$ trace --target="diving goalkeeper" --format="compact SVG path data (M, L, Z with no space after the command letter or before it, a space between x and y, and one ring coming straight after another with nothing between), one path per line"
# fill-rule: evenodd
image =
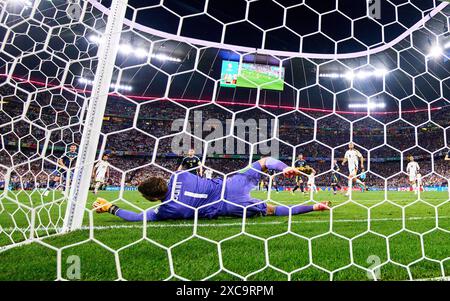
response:
M198 211L198 217L212 219L222 216L243 217L245 206L247 217L272 215L279 216L288 216L291 209L292 215L304 214L313 211L330 210L328 201L310 205L302 205L289 207L268 205L264 203L259 199L255 199L250 196L250 192L259 182L263 171L272 170L283 172L284 176L291 177L300 173L297 169L288 166L282 162L273 158L264 158L253 163L250 168L227 179L225 185L224 199L229 202L220 201L223 182L221 178L213 179L205 179L188 172L177 172L171 176L169 182L160 177L150 177L139 185L138 190L144 198L152 202L157 201L164 202L158 208L147 210L146 215L147 221L177 220L184 219L193 219L195 215L193 208L202 207ZM93 204L94 209L99 213L107 212L128 221L142 221L145 213L137 213L122 209L99 197Z

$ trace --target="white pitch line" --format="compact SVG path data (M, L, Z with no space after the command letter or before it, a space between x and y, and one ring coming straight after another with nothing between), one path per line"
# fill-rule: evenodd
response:
M114 225L104 226L82 226L79 230L87 230L91 229L98 230L121 229L126 229L143 228L143 226L140 222L139 224ZM171 224L161 224L148 222L147 228L177 228L194 227L194 224L187 223ZM412 217L408 218L378 218L370 219L370 221L400 221L404 220L408 221L421 220L433 220L437 217ZM198 223L196 227L223 227L242 226L242 223L236 222L232 223ZM245 223L246 226L251 225L279 225L288 224L288 221L274 221L270 222L249 222ZM339 219L331 221L334 223L348 223L352 222L359 223L364 223L369 221L369 219ZM291 221L292 224L312 224L329 223L329 220L308 220L304 221ZM0 227L0 234L2 231L9 232L14 231L14 230L23 232L29 230L29 228L4 228ZM58 231L63 228L53 228L39 227L34 230L41 231L55 230ZM441 216L437 219L449 219L450 216Z

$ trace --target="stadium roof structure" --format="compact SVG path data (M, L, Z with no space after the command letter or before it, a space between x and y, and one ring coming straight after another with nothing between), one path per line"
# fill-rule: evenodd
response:
M349 105L367 100L386 104L377 111L397 111L401 102L404 111L427 109L430 104L433 108L446 107L450 84L450 48L445 50L442 56L433 57L429 55L436 45L447 45L450 41L448 34L450 9L447 2L415 0L407 1L400 0L380 1L380 15L374 18L368 15L367 1L342 0L304 1L279 0L275 1L233 1L233 5L228 5L226 1L212 0L181 1L177 0L153 1L132 1L129 4L121 40L122 49L115 65L123 70L116 70L113 79L118 85L129 87L131 91L121 91L131 100L143 100L168 97L176 101L199 103L215 100L225 103L259 104L269 106L309 108L328 111L365 111L356 105L349 110ZM284 67L284 91L246 88L229 88L218 86L221 76L221 65L224 60L238 61L279 66ZM87 56L94 55L106 23L99 20L106 18L110 1L89 1L95 21L92 32L84 31L85 38L76 42L87 50ZM50 79L29 76L27 69L16 68L15 76L52 84ZM81 64L72 71L88 80L94 78L91 69ZM80 89L90 89L75 76L70 85ZM171 82L170 92L166 94L167 81ZM58 44L61 40L55 39L48 42ZM72 49L66 48L68 57ZM64 32L59 32L59 37L64 37ZM372 76L378 72L382 76Z
M367 15L367 1L361 1L295 1L286 0L274 1L233 1L233 6L223 1L170 1L128 1L131 8L126 15L131 30L123 38L124 43L138 47L146 43L145 39L155 41L153 52L176 58L172 61L152 59L157 69L144 67L128 70L122 74L122 82L133 86L133 95L159 97L163 94L166 84L158 68L169 73L186 71L194 67L198 46L200 50L197 70L205 75L187 72L173 79L170 97L174 99L197 100L203 101L212 99L215 83L207 78L220 79L222 60L241 60L245 62L284 66L284 91L261 90L259 103L269 106L295 107L298 96L299 107L346 111L350 103L370 97L387 105L379 110L393 111L398 110L399 100L403 100L402 110L426 109L430 101L437 101L432 107L446 106L439 100L443 97L439 81L450 76L448 59L449 53L439 58L428 58L435 44L447 44L450 40L448 33L448 18L450 11L445 2L435 1L380 1L380 13L376 19ZM256 89L240 88L232 89L219 87L216 96L217 101L253 104L257 96ZM326 77L351 72L370 73L379 70L386 72L386 82L382 77L376 78L362 76L351 81L344 77ZM135 58L125 55L118 64L124 67L136 63ZM95 5L106 12L107 1ZM336 108L333 108L333 93L337 93ZM446 80L442 88L450 86L450 80ZM359 111L355 107L349 111Z

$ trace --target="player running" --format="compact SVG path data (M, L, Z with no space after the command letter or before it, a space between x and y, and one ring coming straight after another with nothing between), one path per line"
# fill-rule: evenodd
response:
M100 187L106 184L106 182L109 177L110 163L109 165L108 159L108 155L105 154L101 160L97 162L97 163L94 167L93 174L95 183L94 190L94 194L97 194Z
M298 159L294 162L294 166L298 171L309 174L314 172L315 173L314 169L309 166L302 153L300 153L297 158ZM305 191L304 183L302 177L300 173L296 176L295 181L296 185L292 191L292 195L298 188L304 195Z
M348 161L349 178L348 183L348 192L344 195L349 196L352 189L352 183L356 183L363 189L365 189L365 184L361 180L356 177L359 167L359 162L362 170L364 173L364 159L362 155L359 151L354 148L353 142L349 142L349 148L346 152L342 163L343 167Z
M191 148L188 152L188 156L184 157L181 162L178 168L178 172L184 169L188 169L190 173L197 175L201 177L203 176L203 170L202 166L201 161L195 154L195 150Z
M278 216L287 216L307 213L313 211L320 211L329 210L330 202L326 201L309 206L302 205L289 207L266 204L259 199L255 199L250 196L251 190L257 185L261 178L261 172L270 169L283 172L284 176L290 177L299 174L298 170L288 166L282 162L273 158L264 158L253 163L250 168L227 179L225 184L220 178L207 180L188 172L177 172L171 176L169 183L161 177L150 177L139 185L138 190L144 198L152 202L157 201L164 202L157 208L146 211L146 221L152 221L194 219L195 215L193 208L202 208L198 210L198 217L213 219L221 216L242 217L245 211L242 207L246 207L246 217L273 215ZM142 221L145 213L137 213L122 209L101 198L97 198L92 207L99 213L107 212L128 221ZM228 202L221 201L222 184L225 185L224 197ZM205 207L208 203L212 205Z
M409 178L409 182L412 190L416 195L418 192L418 173L420 169L419 164L415 161L413 156L411 154L408 158L409 162L406 169Z
M341 186L339 184L338 178L336 173L340 171L340 168L338 164L336 159L334 159L333 162L331 180L331 186L333 190L334 195L336 195L339 188L339 190L341 190Z

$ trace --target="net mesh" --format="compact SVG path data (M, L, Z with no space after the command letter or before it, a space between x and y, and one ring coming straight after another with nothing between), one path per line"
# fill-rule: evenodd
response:
M0 124L0 186L0 240L1 274L10 279L70 279L241 280L443 279L450 275L448 246L450 232L447 154L449 126L450 62L448 30L450 19L450 8L438 1L384 1L369 3L365 1L284 1L236 1L232 9L222 1L195 1L187 7L176 1L156 1L145 6L129 0L119 48L108 98L95 160L82 163L91 167L109 154L109 170L105 185L111 190L99 194L122 208L143 212L161 207L144 201L134 187L151 174L169 178L179 166L179 159L193 147L207 170L225 181L262 156L273 156L292 166L301 152L317 173L313 175L319 193L309 190L306 196L275 191L273 187L293 187L295 183L279 174L261 176L269 192L255 191L262 203L284 206L317 203L325 198L335 202L329 213L282 217L198 219L198 212L208 206L191 209L194 219L182 221L124 223L114 216L97 215L90 207L95 197L90 191L81 229L70 233L62 233L74 165L70 159L61 170L59 163L81 140L98 61L98 50L110 14L108 1L1 1L0 5ZM332 196L329 180L333 177L345 188L349 177L345 166L338 172L332 171L334 158L340 162L351 140L365 158L367 193L354 190L347 196ZM423 190L408 193L407 156L412 155L419 163ZM238 74L247 87L227 88L221 61L240 62ZM245 72L244 65L260 66L271 65L273 76L268 80ZM26 266L16 263L21 255L30 259ZM240 207L224 198L225 184L220 202ZM360 6L362 15L349 8ZM82 271L73 270L79 260Z

